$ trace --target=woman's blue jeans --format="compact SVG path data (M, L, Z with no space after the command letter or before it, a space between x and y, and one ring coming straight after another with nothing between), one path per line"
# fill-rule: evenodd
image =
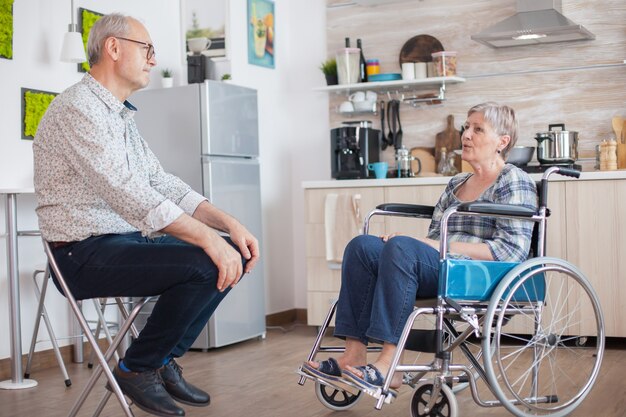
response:
M396 236L384 243L381 238L369 235L362 235L353 239L345 248L342 269L342 282L337 306L335 336L357 339L366 345L370 340L389 343L397 345L400 336L417 298L431 298L437 296L439 264L439 252L430 246L418 240L404 236Z
M180 357L191 347L210 317L229 291L218 292L217 287L218 269L202 249L167 235L153 239L143 237L139 232L119 235L114 234L92 237L54 250L55 258L75 298L82 299L101 297L127 297L159 296L152 312L138 338L134 340L125 355L124 362L129 369L138 372L160 368L169 356ZM230 239L224 238L236 249Z

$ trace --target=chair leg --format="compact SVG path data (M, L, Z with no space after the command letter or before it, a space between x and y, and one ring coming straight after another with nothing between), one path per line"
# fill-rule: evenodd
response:
M85 335L88 339L90 344L93 348L98 360L98 365L92 374L80 396L76 401L68 417L75 417L100 376L104 372L110 387L114 392L127 417L134 417L127 402L108 365L108 361L113 357L116 349L129 330L132 323L147 300L148 299L144 299L133 309L128 319L124 322L119 330L117 335L104 354L97 348L97 342L93 335L89 330L88 324L82 315L77 316L79 323L85 331ZM74 300L68 297L73 310L79 315L78 307Z
M31 341L25 373L25 378L29 378L37 337L42 316L52 344L56 359L64 378L64 382L67 387L71 386L71 381L64 363L56 338L54 331L49 319L45 305L45 296L47 291L48 283L50 279L50 273L48 266L45 271L38 270L34 272L33 279L35 286L35 291L38 302L38 308L33 336ZM43 273L44 273L44 277L40 291L37 281L37 275Z
M101 299L93 299L94 308L98 316L98 324L96 330L95 335L96 341L99 337L100 331L101 328L104 333L108 343L111 344L113 340L110 332L108 328L108 324L104 316L105 311L107 303L107 298ZM94 351L92 350L88 366L90 368L94 367L93 366ZM116 350L114 355L117 363L119 360L119 356Z
M98 406L94 412L93 416L91 417L99 417L109 399L112 394L113 393L107 390L106 391Z

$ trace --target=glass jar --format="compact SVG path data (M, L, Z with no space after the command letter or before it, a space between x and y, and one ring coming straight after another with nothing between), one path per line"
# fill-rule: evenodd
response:
M442 51L438 52L432 53L433 64L435 68L435 74L440 77L453 76L457 75L457 52L451 51Z
M339 84L354 84L360 82L360 70L359 66L360 60L360 49L356 48L343 48L338 51L336 56L338 80Z

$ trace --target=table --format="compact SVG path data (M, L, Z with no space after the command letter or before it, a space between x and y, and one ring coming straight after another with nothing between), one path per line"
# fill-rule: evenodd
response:
M23 378L22 363L21 328L19 284L18 253L17 244L18 231L17 230L17 196L20 194L30 194L34 193L34 188L0 188L0 194L6 195L6 212L7 250L7 268L10 332L10 336L11 350L10 354L11 362L11 379L0 382L0 389L9 389L14 390L35 387L38 381Z

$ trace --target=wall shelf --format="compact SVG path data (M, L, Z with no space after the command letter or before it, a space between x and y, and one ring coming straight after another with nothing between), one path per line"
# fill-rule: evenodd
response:
M445 94L446 84L455 84L465 82L465 78L455 76L453 77L431 77L422 79L373 82L327 86L314 89L314 91L333 93L340 95L348 95L356 91L362 91L367 90L382 93L386 93L389 99L395 98L416 108L421 103L438 104L446 100ZM423 91L425 90L438 90L438 94L417 94L418 91Z
M372 82L351 84L335 85L315 88L314 91L342 94L350 93L356 91L361 91L368 90L382 92L403 92L426 89L436 87L442 87L445 89L445 84L453 84L465 82L465 78L453 76L451 77L431 77L422 79Z

